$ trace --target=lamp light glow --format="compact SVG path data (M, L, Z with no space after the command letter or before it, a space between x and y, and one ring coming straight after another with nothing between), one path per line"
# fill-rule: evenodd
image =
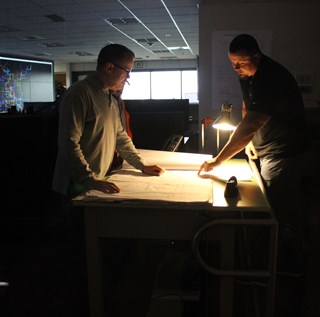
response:
M236 127L234 123L231 118L232 106L232 104L229 104L227 101L227 103L222 105L221 108L221 113L219 117L213 122L212 127L216 129L230 131L235 130Z
M227 102L221 106L221 112L219 117L215 120L214 119L210 117L206 117L201 120L201 149L203 154L204 152L204 144L205 126L212 124L212 127L216 129L217 131L217 150L219 153L219 145L220 141L219 131L221 130L226 131L230 131L230 132L236 129L236 127L232 119L231 118L232 105Z
M236 129L236 127L230 124L226 123L215 123L217 124L213 124L212 127L214 127L216 129L227 131L232 131Z
M217 155L220 151L220 136L219 131L221 130L226 131L230 131L230 133L237 128L231 118L232 106L232 105L227 102L224 104L222 104L221 109L221 113L219 117L213 122L212 127L216 129L217 131Z

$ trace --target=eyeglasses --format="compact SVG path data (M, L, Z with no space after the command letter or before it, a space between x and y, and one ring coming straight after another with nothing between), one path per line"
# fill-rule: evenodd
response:
M130 74L131 70L121 67L121 66L114 63L112 63L113 65L122 70L126 72L127 76Z

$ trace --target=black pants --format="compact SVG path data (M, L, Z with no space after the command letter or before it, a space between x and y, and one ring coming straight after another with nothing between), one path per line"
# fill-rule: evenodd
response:
M304 243L305 218L303 213L301 189L301 182L303 174L303 169L306 163L306 155L301 155L280 160L266 159L261 160L261 175L264 182L270 204L279 222L278 251L278 271L299 272L303 272L305 264L305 250Z

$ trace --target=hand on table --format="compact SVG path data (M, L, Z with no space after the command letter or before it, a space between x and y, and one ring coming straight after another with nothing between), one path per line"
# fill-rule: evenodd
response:
M115 184L114 183L102 180L96 180L94 185L93 185L91 189L97 190L102 192L105 193L118 193L120 192L120 188Z
M217 167L221 165L221 163L216 160L218 159L214 158L210 160L206 160L200 167L198 173L199 176L202 170L206 172L208 172Z
M151 165L149 166L145 166L143 170L143 173L150 175L159 176L164 173L165 170L159 166L157 165Z

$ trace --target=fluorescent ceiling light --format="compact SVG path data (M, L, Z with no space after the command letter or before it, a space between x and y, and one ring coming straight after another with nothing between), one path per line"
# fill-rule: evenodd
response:
M186 46L184 47L168 47L169 50L187 50L190 48Z

